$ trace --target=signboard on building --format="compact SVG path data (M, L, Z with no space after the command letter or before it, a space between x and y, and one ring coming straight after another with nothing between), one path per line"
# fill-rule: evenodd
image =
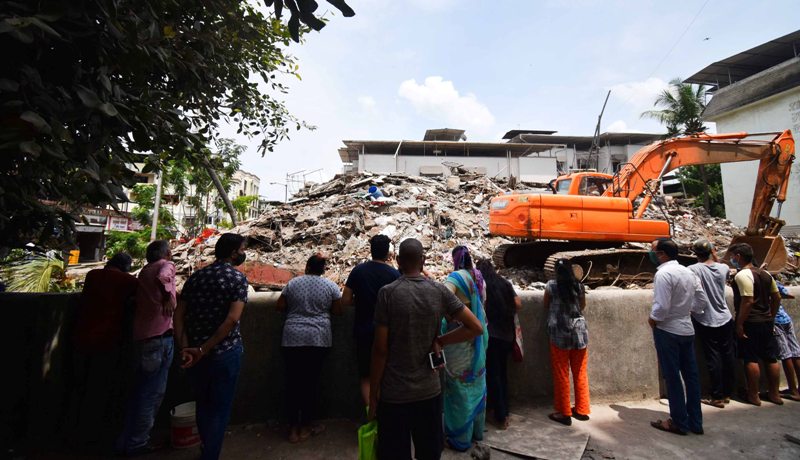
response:
M124 217L111 217L109 227L110 230L123 231L129 231L129 219Z

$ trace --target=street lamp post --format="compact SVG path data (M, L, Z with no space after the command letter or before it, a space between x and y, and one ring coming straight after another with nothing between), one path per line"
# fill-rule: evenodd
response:
M288 201L288 183L274 182L269 182L270 185L280 185L284 186L285 193L285 197L284 202L287 203Z

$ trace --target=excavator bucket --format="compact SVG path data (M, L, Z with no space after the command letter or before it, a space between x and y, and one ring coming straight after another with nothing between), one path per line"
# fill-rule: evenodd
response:
M776 273L784 269L788 261L788 253L786 249L784 240L780 235L774 236L751 236L741 235L733 238L730 244L747 243L752 247L755 261L769 272ZM725 260L729 259L726 250Z

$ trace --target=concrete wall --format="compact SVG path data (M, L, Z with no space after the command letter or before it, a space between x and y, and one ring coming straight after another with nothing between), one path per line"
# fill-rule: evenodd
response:
M796 139L800 136L800 87L799 87L726 113L716 115L708 120L715 122L717 133L738 132L770 132L791 129ZM755 184L757 169L757 162L722 163L722 172L723 190L725 199L726 217L738 225L747 225ZM781 218L787 221L787 225L800 225L800 161L796 160L793 166L785 204L782 210Z
M69 419L66 401L69 390L69 369L72 355L71 338L72 321L78 294L0 294L8 326L0 341L0 358L6 368L0 418L0 438L4 448L11 445L56 446L65 421ZM646 323L652 297L651 290L599 290L588 293L586 315L589 328L589 379L593 401L651 398L659 396L659 375L651 331ZM283 361L280 349L282 317L273 309L277 294L258 293L252 295L242 320L245 353L232 416L232 423L255 422L281 418L284 390ZM523 307L520 318L524 333L525 358L523 363L509 363L511 406L538 403L549 404L552 396L552 380L541 292L522 293ZM321 399L322 415L328 417L359 417L362 413L358 389L352 330L352 308L333 321L334 345L323 368ZM192 398L183 371L174 366L158 423L164 426L168 421L167 409ZM783 302L790 314L800 322L800 307L797 300ZM800 297L800 287L791 287L790 291ZM705 374L705 365L700 363L701 374Z
M442 166L442 162L451 162L460 164L467 167L482 167L486 169L486 174L491 177L496 175L507 179L509 172L516 177L529 176L547 182L557 176L556 158L540 157L510 158L510 160L505 157L453 156L409 156L399 155L396 160L393 155L365 154L360 156L359 170L379 173L402 172L411 175L419 175L421 166L435 166L440 168L445 176L450 175L450 169Z
M518 161L519 167L519 177L527 181L543 183L547 183L551 180L555 179L558 175L557 166L557 159L554 157L522 157L511 161Z

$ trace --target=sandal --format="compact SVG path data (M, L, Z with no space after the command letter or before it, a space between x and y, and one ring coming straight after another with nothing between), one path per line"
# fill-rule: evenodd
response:
M572 422L572 418L568 416L563 415L557 412L555 412L548 415L548 418L554 421L562 424L567 426L571 426Z
M572 417L580 421L588 421L590 418L588 414L582 414L576 411L575 407L573 407L572 410Z
M666 421L659 420L651 422L650 423L651 426L659 430L683 436L687 435L687 432L680 429L674 425L671 419L664 420Z
M790 393L783 394L782 392L781 397L781 398L786 399L788 399L794 401L800 401L800 395L794 395Z
M715 407L720 408L724 408L725 406L724 400L710 399L703 399L702 398L701 403Z

